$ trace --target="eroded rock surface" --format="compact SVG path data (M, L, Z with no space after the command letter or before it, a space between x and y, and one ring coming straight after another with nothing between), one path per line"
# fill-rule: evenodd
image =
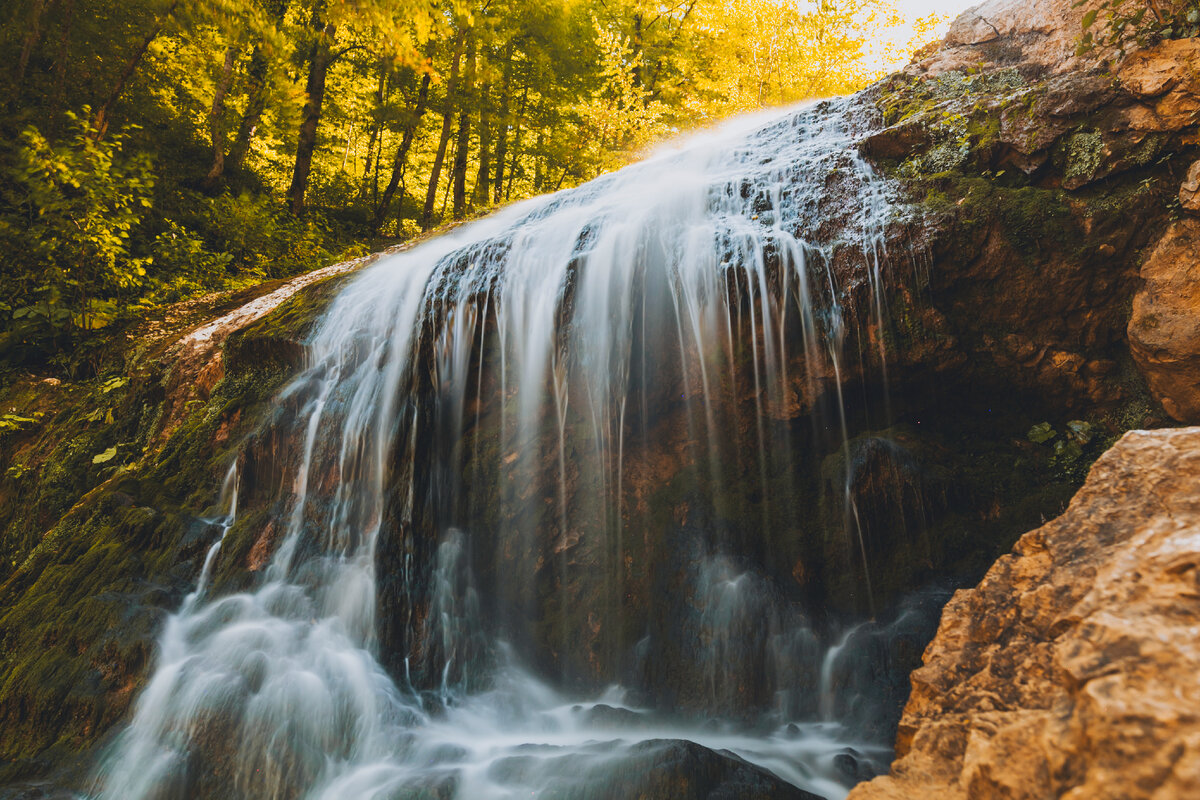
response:
M1065 515L1023 536L1012 553L999 560L976 589L959 591L946 608L939 632L926 651L923 666L912 674L913 692L902 719L893 773L856 788L850 800L917 798L1046 798L1134 800L1200 797L1200 489L1200 428L1129 433L1096 463Z
M1163 236L1142 266L1141 273L1144 285L1134 298L1128 332L1131 351L1139 367L1147 379L1151 390L1167 412L1176 420L1193 423L1200 421L1200 220L1186 219L1174 223Z
M185 334L171 349L175 363L167 382L167 395L162 426L158 437L160 442L165 441L175 430L185 415L188 403L208 400L216 384L223 378L225 373L223 344L232 334L245 329L267 316L307 287L351 272L377 260L392 251L385 251L361 258L334 264L297 276L270 292L254 299L213 320L208 321Z
M1181 206L1184 210L1194 214L1200 214L1200 160L1196 160L1189 168L1187 175L1180 188L1179 198Z
M1078 69L1090 61L1076 56L1076 40L1083 16L1089 9L1098 5L1094 0L1080 4L1076 9L1071 2L1053 3L1024 0L992 0L969 9L954 20L941 47L924 58L915 59L906 71L917 74L965 69L999 61L1018 63L1044 71L1060 73Z

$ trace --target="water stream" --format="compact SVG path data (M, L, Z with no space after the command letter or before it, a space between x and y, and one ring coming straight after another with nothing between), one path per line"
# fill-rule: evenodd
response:
M97 797L411 798L615 797L647 760L677 739L732 753L796 786L832 800L888 760L888 741L872 730L871 681L892 634L925 622L918 611L899 613L891 626L824 619L788 576L800 526L815 513L798 495L817 443L847 439L842 387L847 373L881 361L861 329L881 320L888 188L857 155L844 100L746 119L667 147L639 164L571 190L522 203L379 262L352 278L329 307L310 342L307 366L281 395L278 425L290 447L270 559L252 590L230 594L209 589L223 538L239 531L239 464L230 468L200 584L162 631L155 668L130 722L95 775Z

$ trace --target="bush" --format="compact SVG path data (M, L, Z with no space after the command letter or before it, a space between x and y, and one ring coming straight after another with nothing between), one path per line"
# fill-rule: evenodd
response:
M105 337L89 337L89 333L155 305L183 300L203 293L241 288L269 278L286 278L362 252L362 245L346 247L327 220L311 212L300 220L269 195L245 192L211 197L164 182L156 201L151 157L144 153L130 155L125 134L97 142L85 121L89 116L85 108L80 114L68 114L70 134L54 142L31 125L5 150L0 150L0 251L7 255L0 265L0 361L53 363L72 366Z
M289 214L283 206L267 197L243 193L238 195L226 194L210 200L204 208L204 224L209 232L213 249L229 254L231 271L243 279L282 278L316 268L336 258L336 251L327 245L334 237L320 219L298 219Z
M156 237L152 246L152 256L154 265L155 285L152 300L156 302L174 302L202 293L226 288L229 282L228 267L234 257L228 252L212 252L202 237L182 224L168 219L163 230Z
M26 127L0 169L0 245L8 256L0 266L0 276L11 293L0 299L0 313L7 329L28 342L70 340L76 333L105 326L117 315L119 297L134 295L145 280L149 259L136 253L132 243L151 202L153 183L150 158L143 154L126 157L122 154L123 136L114 136L105 142L95 142L79 117L71 114L72 133L63 144L53 144L33 126Z

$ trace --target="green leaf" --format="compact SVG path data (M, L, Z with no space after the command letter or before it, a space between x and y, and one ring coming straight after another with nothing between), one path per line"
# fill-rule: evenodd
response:
M1027 438L1031 441L1039 444L1047 442L1054 438L1057 434L1053 429L1049 422L1043 422L1035 425L1028 431Z
M1082 17L1082 28L1085 30L1089 28L1095 22L1098 13L1098 9L1091 9Z
M100 464L105 463L111 460L116 456L118 449L115 445L107 449L101 453L94 456L92 460L92 464Z

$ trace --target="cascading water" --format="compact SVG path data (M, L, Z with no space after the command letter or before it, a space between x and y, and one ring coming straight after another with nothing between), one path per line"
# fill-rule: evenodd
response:
M518 205L371 266L339 293L310 342L308 366L281 396L275 440L291 443L293 468L264 538L275 552L253 591L208 597L214 545L197 591L166 624L154 673L94 783L98 797L398 798L615 797L622 765L671 739L733 753L827 799L845 795L847 747L865 772L888 752L857 723L873 713L851 651L868 660L880 626L841 631L814 609L799 564L816 501L803 488L818 448L847 439L842 396L847 370L878 359L864 330L882 319L882 228L888 216L887 186L858 158L841 101L738 122L583 186ZM222 535L235 526L237 488L268 457L251 445L227 482Z

